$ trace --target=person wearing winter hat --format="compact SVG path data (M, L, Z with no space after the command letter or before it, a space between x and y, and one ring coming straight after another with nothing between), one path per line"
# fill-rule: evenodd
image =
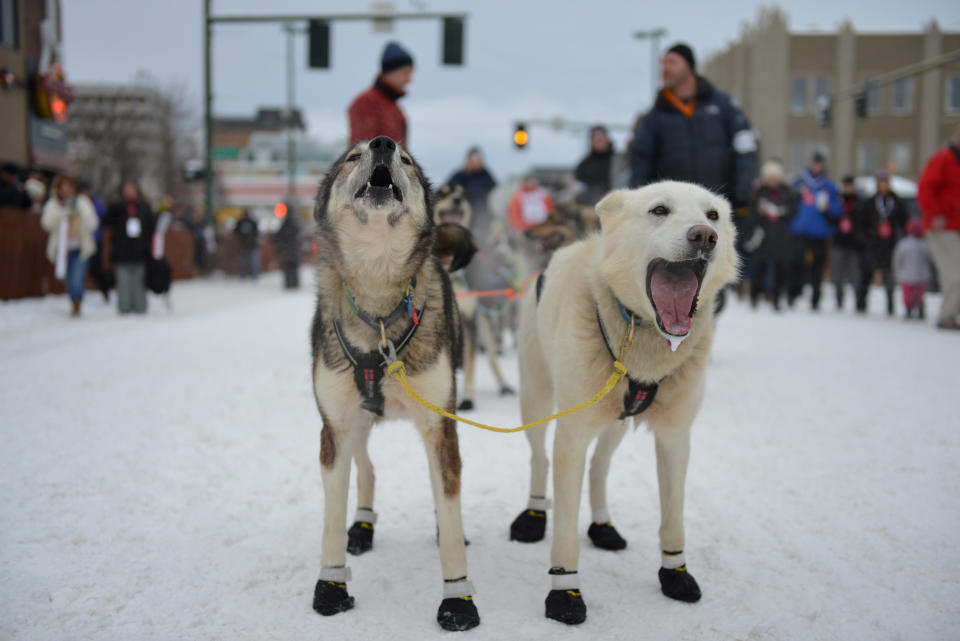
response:
M891 189L891 177L888 171L880 170L875 173L876 187L876 194L863 202L861 220L864 249L862 254L861 281L858 296L858 311L865 312L867 305L867 296L876 271L880 271L887 298L887 313L892 316L894 312L894 277L892 269L892 256L897 240L903 236L908 216L906 205Z
M923 224L936 263L942 291L941 304L937 324L938 329L960 330L960 262L960 126L958 126L951 143L934 154L928 161L918 181L917 201L923 214Z
M629 187L638 187L661 180L674 180L697 183L722 195L733 205L738 233L737 248L743 259L743 277L750 278L749 258L742 246L742 239L747 237L745 227L757 170L757 142L751 126L734 99L728 94L715 88L707 79L697 74L696 62L691 46L678 42L664 53L661 59L662 89L658 92L653 105L640 121L629 147L630 176Z
M630 187L637 187L665 179L693 182L717 191L733 202L734 206L746 207L750 200L757 169L757 145L751 126L736 103L730 95L717 89L705 78L697 74L696 61L692 50L687 44L677 43L664 53L661 60L662 88L656 96L654 105L640 121L629 148L631 169Z
M929 245L924 238L923 221L919 218L911 218L906 225L907 235L896 243L893 255L893 269L896 280L901 285L907 320L916 312L918 319L925 319L924 296L926 286L932 276L933 256Z
M349 133L349 145L381 135L385 135L402 144L408 145L408 135L406 117L396 102L405 95L406 86L411 82L414 64L411 54L395 42L390 42L385 46L381 59L381 69L372 86L357 96L348 108Z

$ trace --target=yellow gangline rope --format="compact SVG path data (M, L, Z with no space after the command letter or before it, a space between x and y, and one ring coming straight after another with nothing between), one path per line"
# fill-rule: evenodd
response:
M424 407L442 416L479 428L500 433L512 433L521 431L547 423L552 420L580 411L599 402L615 387L626 374L626 368L619 359L614 361L614 372L610 375L602 389L587 401L576 406L539 420L513 428L504 428L492 426L481 423L455 415L432 403L413 390L406 378L404 363L398 360L388 366L387 373L394 377L411 397Z

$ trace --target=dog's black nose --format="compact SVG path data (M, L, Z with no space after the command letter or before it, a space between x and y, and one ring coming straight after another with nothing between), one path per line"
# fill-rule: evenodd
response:
M379 136L370 141L369 146L370 149L380 150L382 149L391 151L396 150L397 145L392 139L387 136Z
M718 235L714 229L706 225L696 225L689 229L687 235L688 241L696 248L703 251L708 252L712 251L715 247L718 241Z

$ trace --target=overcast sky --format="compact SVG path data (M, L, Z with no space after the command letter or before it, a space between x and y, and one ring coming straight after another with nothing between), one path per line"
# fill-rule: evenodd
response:
M562 116L571 120L627 124L650 104L651 43L634 39L633 32L662 26L668 30L663 49L679 39L692 44L699 60L738 37L743 22L753 20L761 3L748 0L720 2L651 2L592 0L583 2L500 0L394 0L398 11L468 12L465 66L440 66L440 22L430 20L397 22L393 34L374 34L368 23L340 22L332 26L332 69L320 71L306 69L306 36L296 39L296 102L305 112L311 134L328 141L346 138L346 108L353 97L373 81L385 42L396 39L413 54L416 64L414 80L401 103L408 116L411 149L433 181L442 182L457 167L469 145L480 144L496 177L517 173L534 164L574 164L586 151L585 137L532 127L529 149L514 150L511 137L516 120ZM198 117L202 112L202 1L196 0L62 0L65 69L70 82L128 82L142 69L167 82L183 82L195 101ZM279 25L214 25L214 114L251 116L257 106L285 104L285 37ZM783 3L792 30L831 30L848 17L860 31L916 31L935 17L944 31L960 31L960 1L930 0L843 3L832 0L793 0ZM365 11L371 2L291 0L214 0L213 14L300 13L330 14Z

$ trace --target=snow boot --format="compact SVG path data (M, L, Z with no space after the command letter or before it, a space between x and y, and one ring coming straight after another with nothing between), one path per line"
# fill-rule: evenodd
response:
M586 620L586 607L579 589L561 590L557 589L550 591L545 601L545 616L569 625L580 624Z
M450 631L466 631L479 625L480 619L478 611L470 596L447 598L443 599L438 609L437 622L444 629Z
M516 392L513 388L505 384L500 387L499 394L501 396L512 396L516 394Z
M469 399L463 399L457 407L458 411L468 411L474 409L474 404L473 400Z
M606 522L601 524L595 523L591 523L588 529L588 536L596 547L607 550L616 551L624 549L628 543L620 536L618 532L610 522Z
M346 583L338 583L338 582L321 579L316 583L313 605L313 609L318 613L324 616L330 616L353 608L355 603L354 597L348 595L346 587Z
M510 529L510 540L528 543L538 542L544 538L547 521L547 516L546 511L536 510L527 508L512 522Z
M374 525L368 522L356 521L351 527L348 532L348 538L347 551L351 554L356 556L371 550L372 548L374 532Z
M675 569L669 569L661 567L658 574L663 594L673 599L691 603L699 601L701 597L701 592L697 583L693 577L688 573L685 564Z

